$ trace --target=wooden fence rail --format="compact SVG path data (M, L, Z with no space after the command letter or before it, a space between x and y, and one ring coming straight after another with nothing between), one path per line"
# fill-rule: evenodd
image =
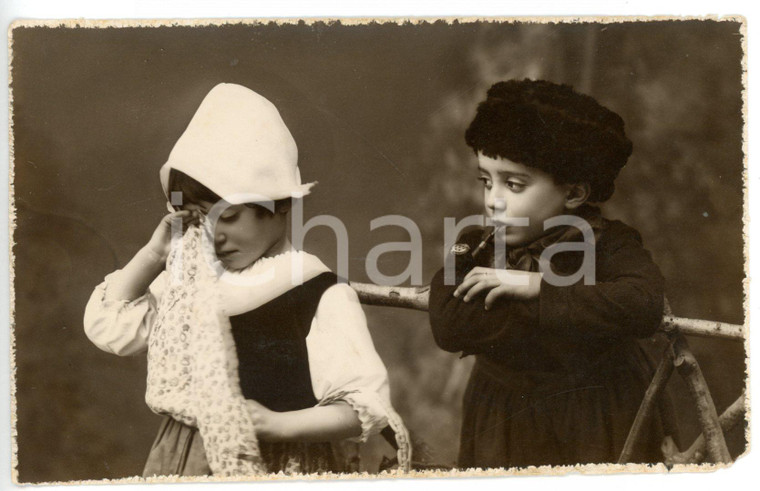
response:
M677 371L685 381L696 410L702 433L687 451L679 452L672 439L668 437L663 443L664 461L668 464L701 463L706 460L713 463L730 462L731 458L726 445L724 433L745 419L745 397L744 393L719 417L701 370L683 335L690 335L744 341L744 326L707 320L676 317L667 312L663 317L660 329L669 339L667 348L643 399L617 463L629 462L634 449L644 436L644 429L673 372ZM427 311L430 287L392 287L364 283L350 282L351 286L356 290L361 302L368 305L395 307Z

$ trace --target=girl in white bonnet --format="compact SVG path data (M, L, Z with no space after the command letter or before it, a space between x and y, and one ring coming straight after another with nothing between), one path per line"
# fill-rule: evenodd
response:
M390 426L395 432L400 468L408 469L410 458L407 432L389 402L387 371L374 349L357 295L316 257L293 248L287 235L291 202L307 194L313 184L301 184L296 144L275 107L266 99L242 86L222 83L210 90L159 173L172 212L164 217L148 242L123 269L110 274L94 291L85 311L85 333L98 348L121 356L148 352L146 403L164 418L142 475L205 475L240 476L282 471L308 473L344 470L334 455L333 443L342 440L362 441Z

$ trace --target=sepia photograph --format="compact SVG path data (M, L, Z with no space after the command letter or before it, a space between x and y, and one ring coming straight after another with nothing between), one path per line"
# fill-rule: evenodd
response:
M339 19L15 20L8 32L9 54L12 476L14 483L247 481L267 479L385 478L588 473L672 473L728 469L749 450L746 198L746 20L739 15L717 18L513 18Z

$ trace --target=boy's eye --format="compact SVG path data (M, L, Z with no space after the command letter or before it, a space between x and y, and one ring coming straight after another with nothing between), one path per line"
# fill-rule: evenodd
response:
M486 189L490 190L492 186L491 180L488 178L482 176L478 178L478 182L479 181L483 184Z
M511 180L507 180L505 183L506 186L513 191L521 191L525 188L525 184L522 183L517 181Z

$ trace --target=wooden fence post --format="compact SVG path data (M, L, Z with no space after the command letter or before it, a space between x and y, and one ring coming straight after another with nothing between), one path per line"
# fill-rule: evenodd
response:
M628 435L619 459L617 463L624 464L629 462L636 444L640 440L647 422L666 387L669 380L674 370L674 360L673 341L672 339L666 348L652 381L647 389Z
M719 422L717 413L710 393L699 366L685 339L679 334L675 338L674 349L675 355L674 364L686 382L697 410L700 424L706 442L707 454L710 460L715 463L726 463L731 461L731 457L728 451L723 433Z

